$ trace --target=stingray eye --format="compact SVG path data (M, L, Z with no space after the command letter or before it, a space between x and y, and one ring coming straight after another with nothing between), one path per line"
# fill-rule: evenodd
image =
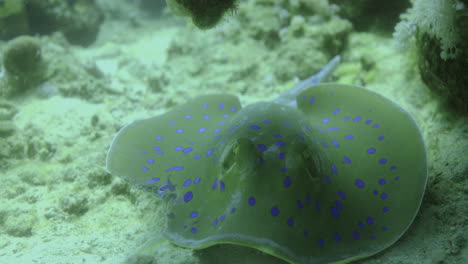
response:
M262 156L262 153L256 148L254 144L250 139L244 138L234 140L231 144L229 144L226 146L221 157L221 170L223 174L227 174L233 172L237 168L243 171L241 172L247 174L251 171L254 170L257 165L258 161Z

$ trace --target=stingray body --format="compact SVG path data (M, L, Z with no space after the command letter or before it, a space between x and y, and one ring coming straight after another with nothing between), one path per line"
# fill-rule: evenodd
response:
M166 237L177 245L198 249L222 243L239 244L257 249L292 263L310 264L317 263L345 263L375 254L391 245L405 232L417 213L424 192L427 175L426 153L420 132L410 115L394 103L380 95L360 87L340 84L319 84L335 67L340 58L335 58L324 70L299 84L271 102L259 102L242 108L237 97L223 94L202 96L181 105L162 115L135 122L123 128L116 136L108 153L107 167L110 172L125 178L141 188L161 195L168 205Z

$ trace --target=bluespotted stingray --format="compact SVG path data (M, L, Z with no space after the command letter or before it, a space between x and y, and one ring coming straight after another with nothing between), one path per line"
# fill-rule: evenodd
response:
M201 96L176 107L165 114L131 123L119 131L112 143L107 156L107 170L146 190L161 195L167 204L168 217L165 235L173 243L187 248L200 249L219 244L236 244L257 249L291 263L346 263L375 254L393 244L407 229L416 215L424 193L427 176L426 152L420 131L410 115L396 104L376 93L356 86L320 82L336 67L340 57L336 57L319 73L301 82L292 89L269 102L259 102L243 107L236 96L221 94Z

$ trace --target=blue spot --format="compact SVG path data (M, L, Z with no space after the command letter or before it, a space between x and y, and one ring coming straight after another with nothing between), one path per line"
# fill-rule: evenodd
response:
M338 174L337 170L336 165L332 163L331 165L331 169L333 173L333 174L337 175Z
M372 240L376 240L376 236L371 236L370 239Z
M294 224L294 219L293 218L289 218L287 221L288 226L293 226Z
M387 163L387 159L385 158L383 158L379 160L380 165L381 164L383 164Z
M367 153L370 154L374 154L376 151L376 149L372 147L368 149L367 148Z
M311 96L309 100L310 103L314 103L315 101L315 97L313 96Z
M360 179L356 179L355 181L355 185L359 188L364 188L365 184L365 183L364 181Z
M274 205L271 209L271 215L274 217L278 216L280 212L280 210L275 206Z
M265 120L262 122L266 124L272 122L269 120Z
M225 183L222 181L220 181L220 190L223 191L225 190Z
M303 235L304 233L304 237L308 237L309 235L309 231L308 230L304 230Z
M301 209L302 207L303 209L303 205L301 200L297 200L297 207Z
M351 159L349 157L345 156L343 158L343 163L351 164L349 163L351 163Z
M331 184L332 181L331 180L329 176L325 175L324 174L325 181L330 184Z
M361 222L359 222L358 225L360 228L364 228L366 226Z
M285 125L291 126L292 124L288 122L283 122L284 126Z
M308 131L311 132L312 130L310 127L306 126L303 127Z
M350 119L350 116L347 116L342 119L345 121L346 121Z
M337 127L331 127L327 129L333 131L337 131L340 129Z
M322 142L323 146L326 148L330 147L329 146L326 142Z
M223 114L224 119L225 118L229 118L229 115L225 114Z
M160 179L159 177L155 177L145 182L145 184L150 184L158 182Z
M197 179L196 177L194 181L193 184L197 184L201 181L201 177L197 177Z
M280 146L280 147L285 145L286 143L283 141L279 140L278 142L277 140L275 144L278 146Z
M386 193L382 193L381 195L381 199L387 199L388 198L388 194Z
M379 179L378 183L381 185L385 185L386 184L386 180L384 179Z
M382 211L385 213L389 211L389 207L386 206L382 208Z
M287 168L286 167L282 167L281 170L281 172L286 172Z
M183 133L186 132L182 129L177 129L176 132L179 133Z
M350 135L346 135L345 138L346 139L351 140L355 137L353 135L349 134Z
M372 126L374 127L372 128L377 128L381 125L378 124L376 124Z
M160 147L159 146L155 146L154 145L153 150L160 150Z
M283 136L280 134L279 134L272 135L276 138L280 138Z
M206 154L206 157L208 157L213 153L213 149L212 148L208 150Z
M230 212L230 214L234 214L236 210L236 209L237 208L233 207Z
M289 187L291 184L291 180L290 176L287 176L284 181L283 183L285 187Z
M337 193L343 201L344 200L346 199L345 194L344 192L340 190L340 191L337 192Z
M198 217L199 214L198 211L194 211L190 214L190 218L194 219L194 218Z
M159 137L155 137L155 139L161 141L159 140L163 140L163 137L157 136Z
M183 198L184 202L189 202L193 199L193 195L192 191L187 192L185 193Z
M150 163L154 163L155 161L155 160L151 158L146 160L148 161L146 162Z
M378 193L377 189L376 191L375 189L373 192L373 195L377 195Z
M194 159L198 159L202 156L199 154L198 154L194 156Z
M335 109L333 113L333 115L337 115L340 111L340 109Z
M248 203L250 206L254 206L256 203L256 201L254 197L253 196L249 197L248 202Z
M306 195L306 199L304 200L306 200L306 204L309 205L310 205L311 201L311 199L310 195Z
M370 225L374 224L374 219L371 217L367 217L366 221L368 225Z
M384 136L379 136L378 139L380 141L382 141L384 138Z
M226 217L226 215L224 214L220 217L220 221L224 221Z
M331 207L331 213L334 218L339 218L339 213L337 208L335 207Z
M339 211L343 209L343 205L342 204L339 200L335 200L335 203L336 207L338 210Z
M176 146L174 149L174 150L179 151L183 149L184 148L180 146Z
M317 242L319 247L324 247L324 240L322 239L318 239L318 241Z
M201 128L197 131L201 132L201 133L206 131L206 128Z
M353 119L354 122L359 122L362 118L362 116L358 116Z
M139 152L142 154L148 154L144 151Z
M191 119L193 117L190 115L185 115L186 120L187 119Z
M331 140L332 144L337 148L341 147L340 146L339 142L335 141L336 140Z
M305 141L305 139L302 135L298 134L295 135L298 137L303 141Z
M388 228L384 226L384 227L381 228L382 231L387 231L388 229Z
M224 103L219 103L218 108L221 110L225 109L224 108Z
M236 108L232 107L230 108L231 112L236 112Z
M147 171L150 169L147 167L142 167L141 170L143 171Z
M334 240L337 242L341 242L341 238L338 233L335 233L334 236Z
M188 153L192 151L194 149L190 147L188 147L184 149L183 152L184 153Z
M205 108L208 108L208 104L203 104L201 105Z
M185 187L191 186L190 185L192 181L191 179L187 179L183 184L184 188Z
M175 166L171 167L165 170L165 172L168 172L172 170L179 171L183 170L185 168L182 166Z
M353 236L355 240L361 239L360 238L360 233L356 231L353 231Z
M257 147L258 149L262 151L266 151L267 149L266 145L262 144L258 144Z
M329 118L324 118L322 121L322 123L328 123L329 122Z
M218 183L218 179L215 179L213 185L212 186L212 190L216 190Z
M261 129L261 127L257 125L254 125L247 127L251 129L257 129L255 130Z
M284 159L285 155L285 153L279 153L278 155L278 159Z
M391 165L390 170L394 170L398 167L395 166L392 166Z
M218 223L218 219L215 219L212 224L214 226L216 226Z
M315 207L316 211L319 212L320 212L321 208L321 206L319 200L316 200Z
M366 120L365 123L367 125L372 123L372 120Z
M217 134L221 129L220 128L216 128L213 132L213 134Z
M172 122L168 122L168 125L174 125L176 123Z
M192 227L190 231L192 232L190 233L196 233L197 231L198 230L194 227Z
M156 153L160 155L164 154L164 152L162 151L157 151Z
M203 118L205 119L209 119L212 118L208 115L204 115Z

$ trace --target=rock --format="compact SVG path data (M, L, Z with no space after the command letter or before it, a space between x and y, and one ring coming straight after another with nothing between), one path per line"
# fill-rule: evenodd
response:
M41 51L40 42L35 38L27 36L21 36L9 41L3 53L3 66L5 73L7 86L3 88L6 89L5 94L9 95L21 93L21 92L39 84L45 79L45 69L46 65L43 59Z
M26 9L32 32L42 34L49 34L58 31L62 32L70 43L86 46L92 44L95 40L101 24L104 19L104 15L94 0L78 0L74 1L52 0L27 0Z

